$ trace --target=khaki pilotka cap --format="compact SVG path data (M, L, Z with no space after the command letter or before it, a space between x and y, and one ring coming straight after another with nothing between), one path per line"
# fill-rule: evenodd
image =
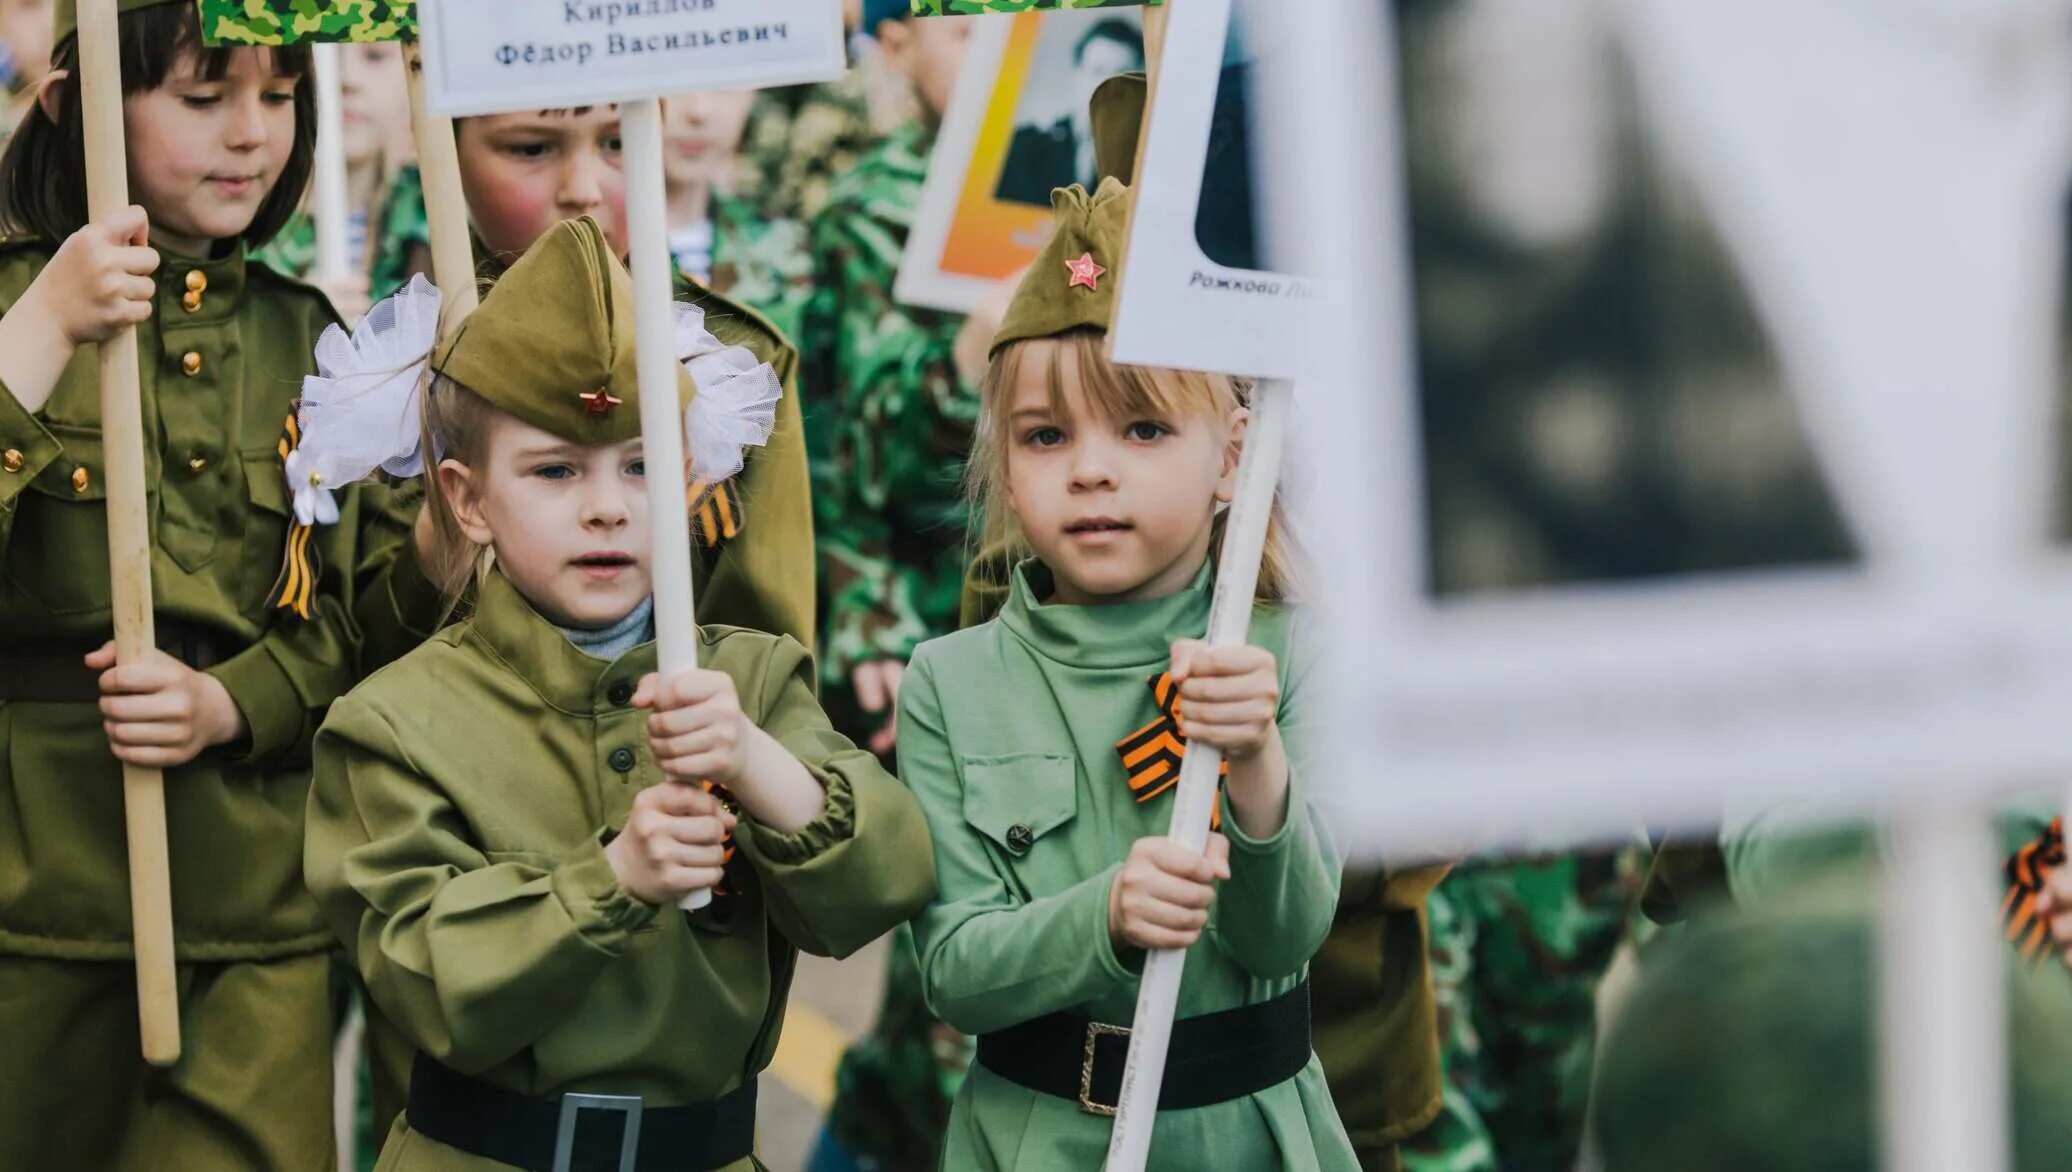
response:
M1093 195L1077 184L1052 191L1055 229L1017 289L992 343L992 351L1016 341L1055 336L1078 328L1109 330L1128 227L1131 195L1126 183L1133 170L1147 92L1143 73L1111 77L1096 90L1090 108L1099 170L1103 177Z
M77 31L77 0L57 0L54 9L54 44L60 43ZM118 14L166 4L185 2L191 5L195 0L115 0Z
M496 281L480 305L433 354L432 369L521 420L568 441L587 445L623 442L641 435L633 295L630 276L593 217L557 223ZM679 400L686 405L696 394L689 372L676 365Z

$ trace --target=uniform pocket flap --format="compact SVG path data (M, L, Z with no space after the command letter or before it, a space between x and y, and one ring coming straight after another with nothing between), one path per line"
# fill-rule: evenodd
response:
M1000 757L966 758L962 762L964 778L964 815L968 823L1013 855L1020 856L1045 834L1070 821L1076 814L1077 793L1076 760L1072 756L1031 754Z
M61 500L84 501L103 501L106 496L106 487L103 434L100 429L73 425L51 423L46 426L61 448L59 454L28 484L31 489Z
M290 514L291 504L279 456L276 451L240 453L249 501L256 507L281 516Z

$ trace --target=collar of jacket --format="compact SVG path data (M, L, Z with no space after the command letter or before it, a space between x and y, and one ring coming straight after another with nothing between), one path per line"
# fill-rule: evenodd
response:
M1212 591L1211 565L1207 558L1188 587L1168 597L1144 601L1098 605L1040 604L1038 599L1052 590L1051 571L1035 558L1017 566L1008 600L998 619L1018 639L1041 656L1070 665L1091 668L1158 668L1169 664L1174 640L1202 637L1206 630Z
M467 636L526 682L549 705L570 715L589 716L624 708L639 680L656 669L656 650L653 641L640 644L617 659L607 662L584 654L530 604L502 574L492 571L481 585Z

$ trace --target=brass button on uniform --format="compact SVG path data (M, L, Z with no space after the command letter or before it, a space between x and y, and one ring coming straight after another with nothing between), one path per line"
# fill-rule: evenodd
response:
M187 466L191 473L199 474L205 471L209 464L207 456L196 454L187 461Z
M19 473L24 466L24 456L20 450L11 448L0 454L0 467L9 473Z
M199 270L190 270L185 277L185 287L188 292L198 294L204 292L209 284L205 273Z
M91 479L89 471L85 466L75 467L72 475L71 482L76 495L83 495L90 489Z
M201 354L197 351L189 351L182 355L181 362L181 368L184 375L190 378L199 375L203 367L203 360Z
M612 769L623 773L630 772L636 764L636 755L630 748L621 747L613 751L607 759Z
M1029 827L1020 823L1010 828L1007 834L1007 843L1011 851L1017 854L1022 854L1027 852L1033 844L1034 836Z
M190 291L182 296L182 306L184 311L191 314L199 311L202 307L203 301L202 294L197 291Z

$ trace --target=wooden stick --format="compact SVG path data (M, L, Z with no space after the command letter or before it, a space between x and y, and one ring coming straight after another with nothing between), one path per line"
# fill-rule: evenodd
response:
M342 48L328 43L311 46L315 75L317 117L312 204L316 251L313 274L318 284L326 286L351 274L357 261L349 255L349 215L347 188L347 163L343 141Z
M100 344L99 354L113 621L118 664L136 664L155 648L150 539L146 509L145 458L136 333L127 326ZM159 771L124 764L123 775L142 1056L155 1067L171 1066L181 1053L163 777ZM79 61L90 219L98 221L130 206L115 0L80 0L78 7Z
M1258 577L1278 482L1292 397L1289 382L1272 380L1260 383L1253 402L1236 494L1229 515L1208 625L1207 642L1214 647L1247 642ZM1146 957L1106 1167L1107 1172L1142 1172L1147 1159L1186 956L1185 950L1154 950ZM1179 845L1198 852L1205 849L1219 789L1221 751L1194 740L1186 747L1168 834ZM1290 808L1287 817L1300 817L1300 812Z
M651 519L651 564L659 673L665 678L697 667L697 648L683 432L683 411L678 394L679 361L673 347L674 267L667 236L661 100L650 97L621 105L622 156L626 175L628 233L633 287L642 430ZM679 906L694 911L711 902L710 890L698 890L686 896Z
M406 66L412 122L425 201L435 281L442 295L442 333L449 335L479 303L469 217L461 181L452 119L432 115L425 105L420 44L406 44Z

